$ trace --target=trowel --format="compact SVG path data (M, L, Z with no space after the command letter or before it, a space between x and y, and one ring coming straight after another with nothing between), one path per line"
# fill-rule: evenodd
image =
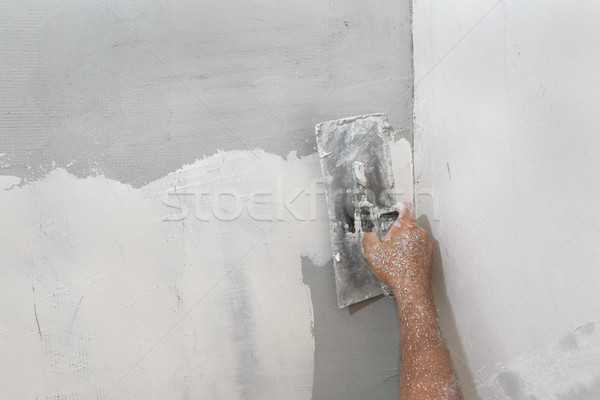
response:
M413 176L412 153L410 143L402 137L389 125L385 114L370 114L323 122L315 126L317 146L325 186L332 244L338 307L342 308L382 294L390 294L389 290L370 270L365 259L362 246L362 238L366 232L376 232L381 239L398 216L397 203L404 201L413 201Z

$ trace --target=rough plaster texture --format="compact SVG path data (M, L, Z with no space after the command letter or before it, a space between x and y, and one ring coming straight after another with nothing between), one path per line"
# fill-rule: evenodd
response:
M26 2L4 1L0 7L0 24L3 32L0 53L1 120L0 125L0 152L7 153L2 160L3 173L29 179L39 179L55 167L62 167L79 177L98 174L138 187L218 150L260 148L283 156L293 149L301 156L314 152L313 126L324 120L373 112L388 112L391 124L410 136L412 124L412 48L409 1L384 1L371 5L344 0L260 1L179 1L175 4L157 0L126 3L110 0Z
M0 174L2 208L12 214L0 226L0 242L3 308L0 335L3 369L2 385L16 398L274 398L329 398L339 391L346 399L363 398L367 385L371 398L395 398L398 337L393 308L382 299L351 315L330 306L335 299L333 275L326 277L330 247L324 216L296 225L287 207L280 210L286 222L259 221L265 233L244 219L219 223L194 220L193 198L185 191L212 186L219 178L261 211L274 204L252 194L263 189L277 193L282 181L297 206L293 190L321 177L314 151L314 125L324 120L373 112L388 112L390 123L408 139L412 131L412 47L409 1L386 1L370 5L345 0L280 2L275 0L243 1L116 2L111 0L57 1L39 2L5 1L0 4ZM258 244L241 270L219 280L247 245L247 239ZM187 187L181 171L165 177L187 163L207 181ZM336 359L353 362L351 379L343 374ZM157 197L153 187L171 185L167 198ZM186 202L189 215L180 222L181 210L174 201ZM322 194L313 207L325 210ZM161 221L167 213L173 213L175 221ZM348 345L353 352L339 355ZM27 374L33 384L20 379ZM220 205L212 208L223 216Z
M600 319L600 248L596 245L600 237L600 190L598 183L600 141L598 104L600 57L598 49L600 8L597 2L523 1L482 1L436 2L425 0L414 3L415 66L415 162L419 207L438 243L435 286L439 296L440 317L467 399L593 399L600 397L598 388L600 340L588 340L578 351L582 362L574 362L568 352L550 346L564 336L563 347L575 347L585 335L572 340L565 336L579 327Z

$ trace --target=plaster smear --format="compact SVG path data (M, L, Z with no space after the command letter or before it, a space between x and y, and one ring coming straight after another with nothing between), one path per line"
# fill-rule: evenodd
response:
M479 384L475 393L471 393L464 396L469 399L528 400L591 400L600 398L600 330L596 321L592 321L579 327L556 342L536 352L524 354L516 359L491 378Z
M292 152L287 159L260 151L215 154L138 189L103 177L79 179L61 169L54 170L44 179L19 187L9 178L0 194L0 208L5 210L0 226L2 260L0 288L0 386L8 398L180 399L185 398L308 399L312 398L314 341L311 330L313 320L310 293L302 281L301 254L325 265L330 255L324 200L315 202L310 192L320 174L316 155L298 158Z

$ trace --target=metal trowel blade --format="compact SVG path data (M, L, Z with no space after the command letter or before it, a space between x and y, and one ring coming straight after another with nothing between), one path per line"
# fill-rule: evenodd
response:
M364 256L362 245L362 239L365 232L371 229L369 215L364 216L364 210L387 210L400 201L412 201L412 156L408 142L404 139L399 140L393 128L389 125L385 114L372 114L353 117L319 123L316 127L317 146L326 192L331 235L338 306L341 308L383 294L382 284L369 269ZM403 180L403 188L395 187L395 180ZM393 165L393 159L399 156L405 160L396 161L398 168ZM374 221L376 226L372 229L381 235L385 233L374 229L381 225Z

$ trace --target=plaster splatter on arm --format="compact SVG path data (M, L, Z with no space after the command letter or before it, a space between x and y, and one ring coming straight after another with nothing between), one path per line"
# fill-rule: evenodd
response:
M375 275L392 289L396 303L400 322L401 340L400 399L409 400L456 400L461 398L449 358L437 323L436 310L430 283L431 273L431 261L433 246L425 231L416 224L412 203L402 203L399 217L385 237L381 241L373 232L365 235L363 243L367 260Z

